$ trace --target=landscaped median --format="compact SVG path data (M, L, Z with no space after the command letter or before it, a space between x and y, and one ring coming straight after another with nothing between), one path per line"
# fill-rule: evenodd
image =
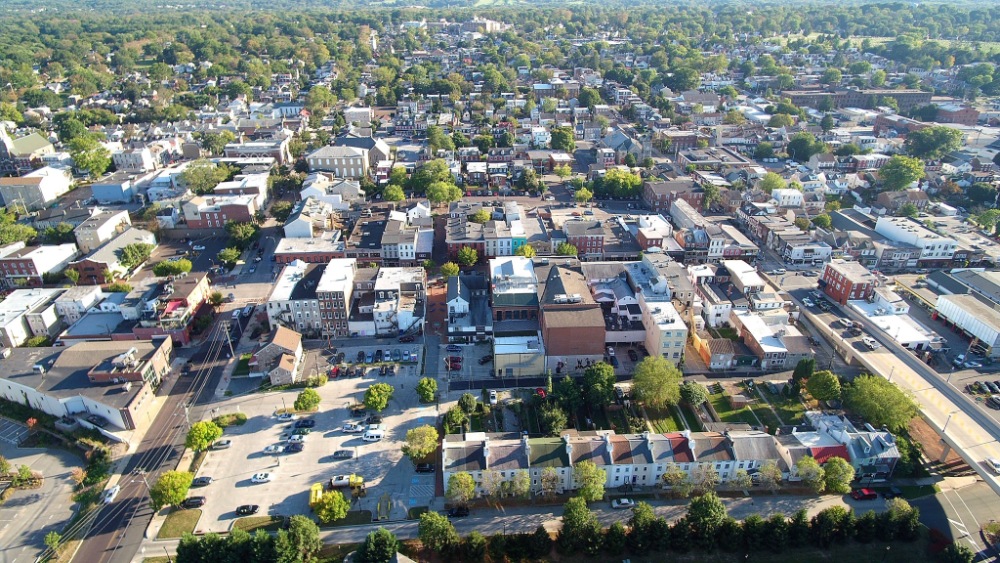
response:
M269 532L275 532L281 528L285 518L281 516L249 516L236 519L231 527L234 529L240 529L252 534L257 530L262 529Z
M372 524L373 518L372 512L367 510L358 510L356 511L349 511L345 517L326 524L320 524L320 529L357 525Z

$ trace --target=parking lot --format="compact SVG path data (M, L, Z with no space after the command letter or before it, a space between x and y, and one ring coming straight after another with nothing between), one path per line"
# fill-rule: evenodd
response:
M213 483L205 487L192 489L188 496L205 496L207 500L197 530L208 531L227 531L237 517L234 510L243 503L260 505L259 515L285 515L308 512L309 489L314 483L325 482L337 475L356 473L365 479L367 495L357 500L352 509L370 510L374 515L380 498L387 494L391 504L390 518L404 518L409 507L429 504L435 493L435 474L417 474L409 460L403 456L401 448L407 430L425 424L434 424L437 414L436 405L420 405L415 392L418 363L400 366L395 377L380 377L376 367L368 367L363 377L331 379L327 385L317 389L322 399L318 412L308 416L317 423L305 437L303 451L296 453L264 454L264 447L285 443L292 434L293 422L279 422L274 412L294 403L297 391L245 395L220 403L216 415L240 411L248 416L247 424L227 428L223 438L232 440L230 448L210 452L197 475L213 477ZM341 431L346 422L363 420L353 417L348 407L361 402L366 389L374 382L385 382L393 385L395 392L386 410L381 413L386 436L379 442L364 442L360 433L350 434ZM271 473L271 483L253 484L252 475L263 472ZM354 459L334 459L333 452L344 449L353 450ZM341 348L346 355L376 348ZM329 364L330 356L321 356L319 362ZM350 489L343 490L350 498Z

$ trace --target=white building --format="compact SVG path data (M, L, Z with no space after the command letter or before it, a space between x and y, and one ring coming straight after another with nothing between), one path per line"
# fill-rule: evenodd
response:
M918 261L910 261L907 266L913 267L919 264L930 264L948 262L952 260L958 245L955 240L938 234L925 227L917 221L904 217L879 217L876 223L875 232L895 242L903 243L915 246L921 249Z
M312 238L321 233L332 230L334 226L335 213L331 205L325 202L320 201L312 197L308 197L302 201L298 202L283 226L285 237L290 238Z
M158 167L151 151L147 146L142 148L128 149L114 152L112 155L112 160L117 170L136 174L153 171Z
M319 332L322 328L322 320L319 302L316 293L316 288L324 270L325 264L313 264L295 260L283 268L268 298L266 309L271 326L283 326L300 333Z
M81 252L88 253L104 244L132 226L128 210L99 210L73 230L77 244Z
M348 107L343 110L344 119L347 124L356 124L360 127L370 127L373 116L372 107Z
M66 291L62 289L33 288L16 290L10 293L0 304L0 344L6 347L19 347L32 336L42 336L51 337L60 326L60 319L56 311L55 300Z
M646 331L645 347L650 354L659 354L676 365L682 359L688 334L687 326L671 302L667 301L659 301L647 302L645 293L639 295L639 302L642 313L642 321Z
M72 183L71 169L66 167L46 166L20 177L0 178L0 196L3 200L4 205L20 212L34 211L42 209L70 190Z
M941 295L937 298L936 309L939 316L952 323L967 334L973 336L984 349L990 358L1000 357L1000 314L995 303L977 294L963 294Z
M374 296L373 315L376 334L382 336L393 336L414 330L423 324L426 293L426 272L422 267L379 268L374 285Z
M104 293L99 285L84 285L69 288L55 300L56 313L60 316L67 325L71 325L80 319L85 313L104 299Z
M777 189L772 191L771 195L779 207L792 208L800 208L803 204L803 192L796 189Z
M338 177L352 179L360 178L368 175L369 162L367 151L352 147L341 147L324 146L309 154L306 158L310 171L315 172L319 171L332 173Z
M328 204L337 210L347 210L353 203L364 202L365 194L362 190L358 181L339 179L323 173L313 173L308 176L303 184L303 188L300 192L300 199L304 200L311 197Z

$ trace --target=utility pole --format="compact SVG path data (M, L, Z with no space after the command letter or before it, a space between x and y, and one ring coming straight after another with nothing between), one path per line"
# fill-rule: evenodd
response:
M235 358L236 356L235 352L233 348L232 341L229 330L230 330L230 326L229 321L224 321L223 325L226 335L226 340L229 347L231 357Z

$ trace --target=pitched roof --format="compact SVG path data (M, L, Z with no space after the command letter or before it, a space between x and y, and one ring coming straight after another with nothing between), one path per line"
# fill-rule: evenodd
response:
M564 442L558 438L535 438L528 441L529 448L530 464L533 467L552 467L561 468L570 466Z
M708 432L691 433L688 446L691 447L694 455L694 459L699 462L716 461L730 461L735 459L729 448L729 440L721 434Z
M49 140L37 133L30 134L12 141L13 148L12 152L16 155L27 155L43 149L47 146L52 146Z
M444 450L443 462L444 468L452 472L465 471L481 471L486 469L486 460L484 454L484 448L482 442L471 444L467 444L456 447L446 447Z
M301 343L301 334L293 330L280 325L278 325L270 343L292 352L298 349L298 348Z

